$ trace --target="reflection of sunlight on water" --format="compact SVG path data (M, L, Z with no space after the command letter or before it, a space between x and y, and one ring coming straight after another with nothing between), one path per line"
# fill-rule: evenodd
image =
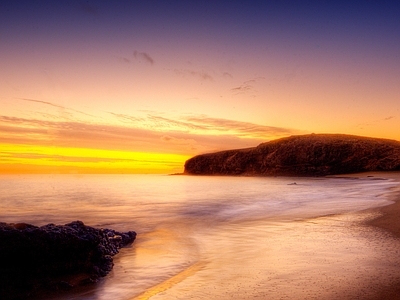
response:
M188 235L189 231L185 229L184 223L182 227L169 230L165 228L159 229L152 232L143 234L135 243L131 248L122 249L120 255L114 259L115 264L112 276L107 279L101 289L98 291L96 299L120 299L121 295L132 297L145 290L166 281L182 272L188 273L186 270L197 264L198 256L198 251L197 246L194 242Z
M61 175L48 178L28 176L22 180L11 179L0 180L0 202L1 222L25 222L42 225L50 222L60 224L79 219L92 226L112 228L119 231L134 230L138 233L137 239L132 246L121 250L120 254L114 257L115 266L112 272L90 291L69 295L64 299L84 299L89 300L146 298L163 299L185 298L189 295L197 299L221 298L230 299L239 294L246 298L269 295L276 297L290 296L289 291L305 297L323 295L331 297L334 289L338 294L351 288L349 284L364 287L368 281L368 272L397 279L398 271L391 268L392 275L385 274L376 263L383 260L394 266L398 266L394 260L385 257L385 253L392 253L398 245L396 241L382 238L382 234L357 224L359 216L348 213L389 203L384 194L398 184L388 180L348 179L208 177L168 176L82 176L78 177ZM305 285L313 280L317 282L316 286L305 289ZM325 218L306 219L322 215L333 215ZM376 288L376 284L372 284L371 292ZM287 185L295 180L297 185Z
M143 293L132 299L136 300L146 300L169 289L180 282L191 276L195 274L199 271L203 269L206 264L205 262L198 262L196 263L191 265L179 273L166 280L159 284L150 288Z

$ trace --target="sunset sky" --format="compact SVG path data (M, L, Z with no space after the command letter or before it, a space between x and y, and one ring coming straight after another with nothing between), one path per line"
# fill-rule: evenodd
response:
M195 154L226 149L250 147L269 140L297 134L318 133L343 133L400 140L400 4L396 1L333 1L37 1L0 1L0 173L167 173L182 172L184 161Z

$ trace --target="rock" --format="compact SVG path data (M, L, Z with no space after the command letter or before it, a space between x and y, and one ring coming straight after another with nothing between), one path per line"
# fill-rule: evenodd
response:
M224 151L196 156L186 161L184 173L194 175L234 175L257 176L320 176L371 171L400 171L400 142L392 140L346 135L316 134L310 135L293 136L264 143L252 148Z
M23 299L44 290L58 290L69 289L77 285L96 281L110 272L113 266L112 256L116 255L120 248L132 243L136 237L136 233L132 231L122 233L109 229L97 229L84 225L80 220L64 225L49 224L41 227L23 223L13 224L0 223L0 299Z

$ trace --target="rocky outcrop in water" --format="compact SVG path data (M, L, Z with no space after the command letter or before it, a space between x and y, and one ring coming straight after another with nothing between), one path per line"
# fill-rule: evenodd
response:
M44 290L51 291L69 289L76 285L81 285L86 283L95 282L101 277L105 276L113 267L112 257L118 253L120 248L132 243L136 237L136 233L132 231L122 233L109 229L98 229L84 225L80 220L64 225L49 224L41 227L23 223L13 224L0 223L0 299L24 299Z
M224 151L196 156L186 161L184 173L194 175L235 175L258 176L319 176L374 171L400 171L400 141L345 135L317 134L293 136L264 143L252 148Z

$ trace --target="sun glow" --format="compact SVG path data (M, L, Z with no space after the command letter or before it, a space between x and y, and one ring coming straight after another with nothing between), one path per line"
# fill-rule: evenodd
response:
M188 159L188 156L176 154L154 153L122 151L114 150L94 149L71 147L51 147L7 144L0 144L0 167L3 173L168 173L172 171L181 172L184 161Z

